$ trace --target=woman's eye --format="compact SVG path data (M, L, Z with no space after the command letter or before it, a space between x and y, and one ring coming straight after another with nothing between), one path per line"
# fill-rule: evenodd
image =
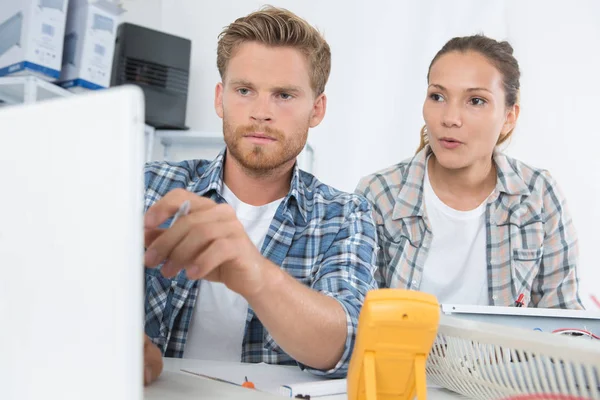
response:
M429 96L433 101L440 102L444 100L442 96L440 94L434 93Z

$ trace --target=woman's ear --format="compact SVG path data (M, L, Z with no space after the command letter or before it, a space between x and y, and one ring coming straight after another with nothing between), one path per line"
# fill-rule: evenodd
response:
M505 122L500 135L500 140L502 140L514 130L515 126L519 116L520 110L520 105L515 103L509 110L506 116Z

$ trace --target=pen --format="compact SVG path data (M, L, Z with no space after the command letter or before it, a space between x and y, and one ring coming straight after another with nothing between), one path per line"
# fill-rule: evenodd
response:
M521 293L515 303L515 306L518 307L523 307L524 303L523 305L524 294L522 293Z
M256 388L255 387L254 383L248 380L247 376L245 376L245 380L242 384L241 386L247 388L252 389Z
M219 382L224 383L225 383L237 386L243 386L234 382L228 381L220 378L214 377L200 373L187 370L183 369L181 369L181 371L208 379Z
M248 380L247 376L246 375L245 380L242 384L238 384L234 382L219 378L200 373L187 370L183 369L181 369L181 371L208 379L237 386L239 386L247 388L254 389L255 387L254 383Z
M171 228L179 218L184 216L188 214L190 210L190 201L186 199L180 206L176 213L175 213L169 226L169 228ZM165 263L166 260L162 262ZM164 264L160 267L164 266Z
M185 216L189 213L190 207L190 201L186 199L181 205L175 214L169 227L169 228L172 227L179 218Z

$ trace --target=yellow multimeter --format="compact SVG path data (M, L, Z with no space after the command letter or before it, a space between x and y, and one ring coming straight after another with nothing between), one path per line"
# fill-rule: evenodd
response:
M440 316L440 308L436 297L427 293L398 289L380 289L368 292L360 314L356 341L347 376L347 386L348 400L412 400L416 395L419 400L426 400L426 381L425 370L426 360L436 338Z

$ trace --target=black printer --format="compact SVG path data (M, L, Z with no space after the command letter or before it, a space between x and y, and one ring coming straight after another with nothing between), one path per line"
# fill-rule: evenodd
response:
M187 129L185 122L189 81L191 50L191 40L129 23L122 23L119 27L117 32L111 79L111 86L130 84L138 85L143 91L145 96L145 115L146 123L158 129Z

